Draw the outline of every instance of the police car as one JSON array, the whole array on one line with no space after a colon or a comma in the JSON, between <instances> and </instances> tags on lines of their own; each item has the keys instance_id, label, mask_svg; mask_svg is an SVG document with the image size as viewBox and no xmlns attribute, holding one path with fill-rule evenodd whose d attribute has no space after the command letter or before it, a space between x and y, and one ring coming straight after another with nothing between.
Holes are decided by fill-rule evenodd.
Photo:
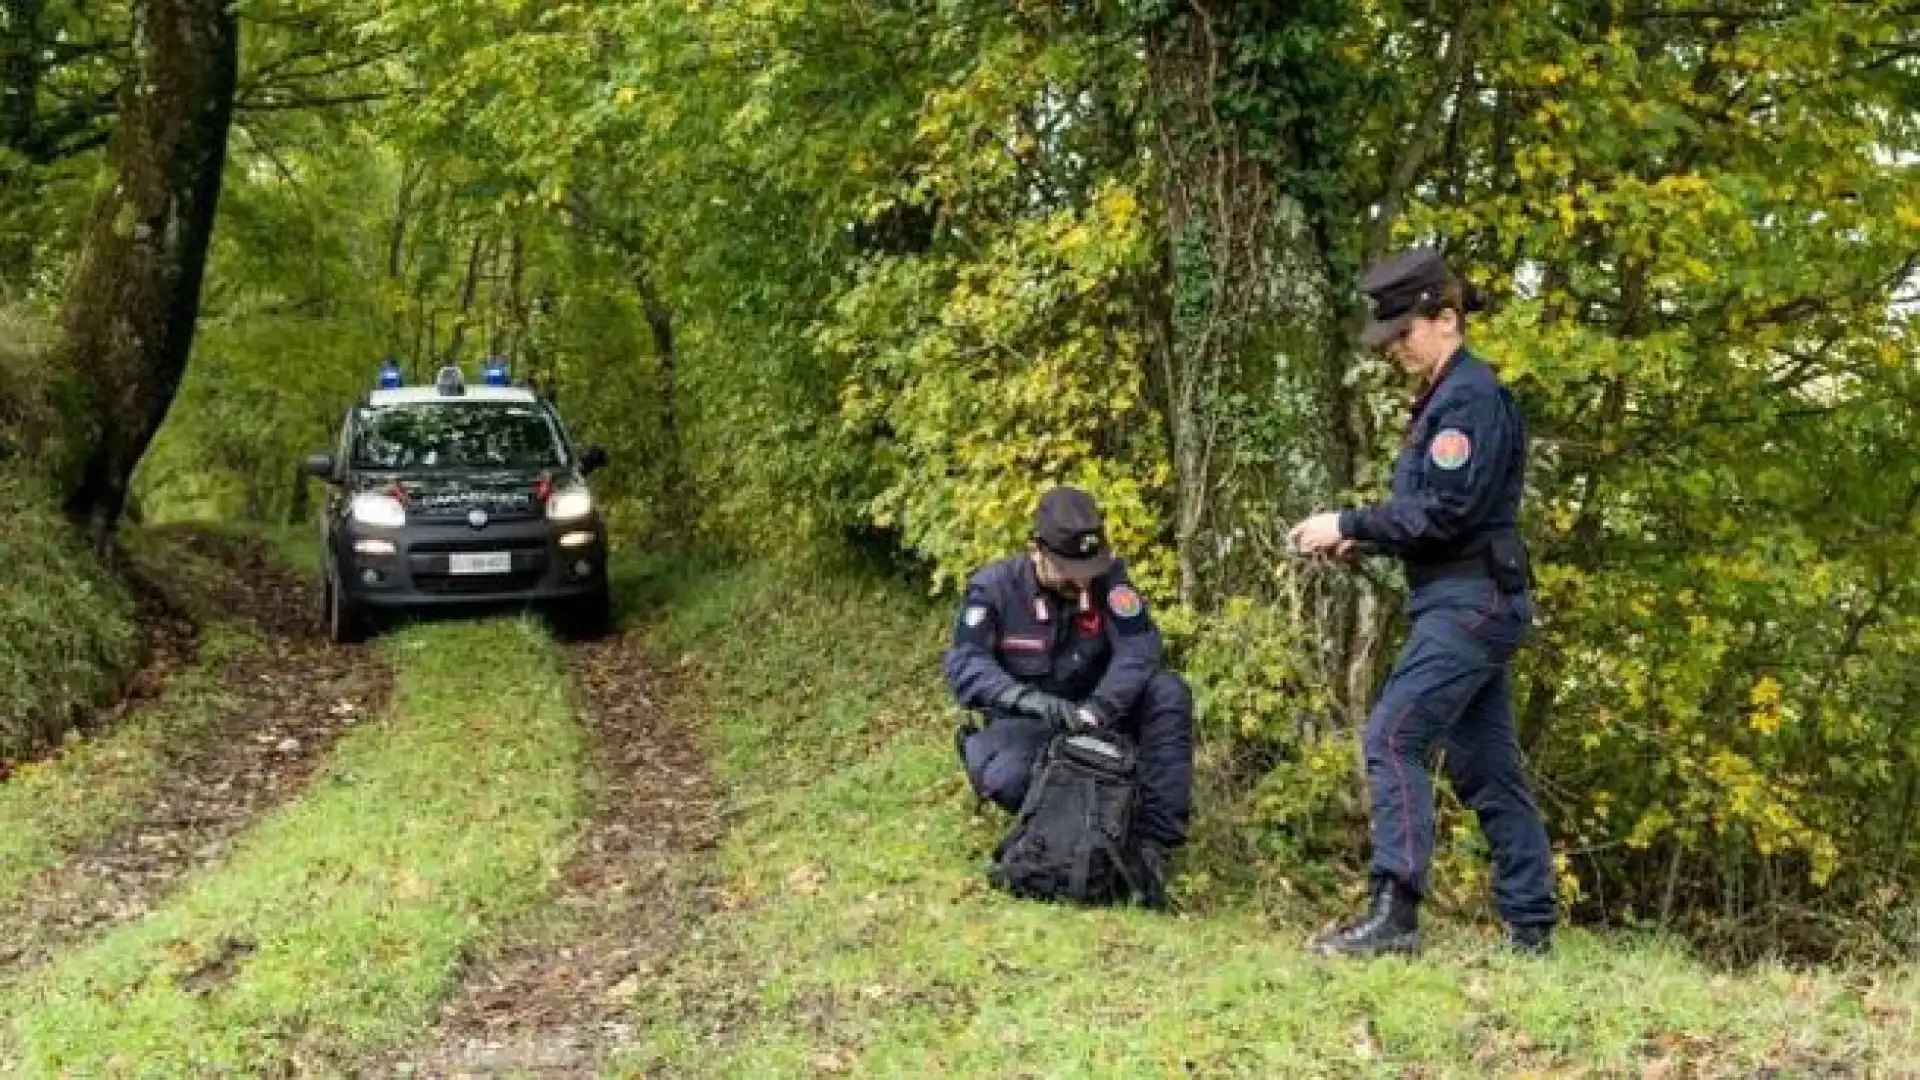
<instances>
[{"instance_id":1,"label":"police car","mask_svg":"<svg viewBox=\"0 0 1920 1080\"><path fill-rule=\"evenodd\" d=\"M550 402L528 388L509 385L506 364L495 359L484 366L482 384L469 386L458 366L443 367L431 386L407 386L393 360L381 366L379 387L347 411L334 452L308 455L305 469L329 483L320 523L324 570L323 611L329 638L338 644L361 640L387 613L497 602L535 602L551 610L563 629L590 634L604 630L610 611L606 564L606 532L586 477L607 463L606 450L596 446L577 453Z\"/></svg>"}]
</instances>

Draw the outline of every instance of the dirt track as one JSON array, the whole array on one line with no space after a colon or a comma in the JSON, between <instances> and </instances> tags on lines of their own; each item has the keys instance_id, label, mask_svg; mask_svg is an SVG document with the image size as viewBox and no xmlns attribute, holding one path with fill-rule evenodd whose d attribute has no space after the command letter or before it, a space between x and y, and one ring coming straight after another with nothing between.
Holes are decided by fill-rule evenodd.
<instances>
[{"instance_id":1,"label":"dirt track","mask_svg":"<svg viewBox=\"0 0 1920 1080\"><path fill-rule=\"evenodd\" d=\"M194 530L166 530L161 535L166 546L212 560L226 571L195 586L186 575L153 585L172 630L158 639L166 646L139 674L130 696L84 726L101 734L143 709L160 706L166 680L194 655L184 612L207 609L255 628L265 644L226 663L218 673L218 716L185 743L167 748L157 787L144 797L132 821L32 881L21 895L0 906L0 982L86 938L142 916L191 873L222 858L235 836L264 813L298 795L335 740L363 718L379 713L390 689L390 673L368 650L331 648L320 633L312 586L277 567L251 546ZM211 595L182 595L190 588L210 589Z\"/></svg>"},{"instance_id":2,"label":"dirt track","mask_svg":"<svg viewBox=\"0 0 1920 1080\"><path fill-rule=\"evenodd\" d=\"M709 854L721 834L720 801L706 761L690 735L664 708L664 693L633 632L568 647L580 714L589 731L595 803L553 903L561 918L490 956L476 958L430 1033L414 1045L366 1067L361 1075L456 1077L508 1075L566 1078L598 1076L601 1061L633 1040L628 1007L647 980L663 968L714 901Z\"/></svg>"}]
</instances>

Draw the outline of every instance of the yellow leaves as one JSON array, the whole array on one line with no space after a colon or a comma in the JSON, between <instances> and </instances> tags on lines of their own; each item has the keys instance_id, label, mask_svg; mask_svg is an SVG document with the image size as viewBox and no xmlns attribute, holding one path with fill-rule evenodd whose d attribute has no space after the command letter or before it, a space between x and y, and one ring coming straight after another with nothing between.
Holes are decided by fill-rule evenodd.
<instances>
[{"instance_id":1,"label":"yellow leaves","mask_svg":"<svg viewBox=\"0 0 1920 1080\"><path fill-rule=\"evenodd\" d=\"M1573 196L1563 192L1555 197L1553 204L1559 220L1562 235L1569 237L1573 235L1579 223L1580 215Z\"/></svg>"},{"instance_id":2,"label":"yellow leaves","mask_svg":"<svg viewBox=\"0 0 1920 1080\"><path fill-rule=\"evenodd\" d=\"M1770 675L1764 675L1756 682L1749 695L1749 702L1752 708L1749 718L1750 727L1761 734L1772 735L1778 732L1783 721L1782 702L1783 686Z\"/></svg>"},{"instance_id":3,"label":"yellow leaves","mask_svg":"<svg viewBox=\"0 0 1920 1080\"><path fill-rule=\"evenodd\" d=\"M615 99L619 105L630 105L638 98L637 88L630 86L623 86L616 92Z\"/></svg>"}]
</instances>

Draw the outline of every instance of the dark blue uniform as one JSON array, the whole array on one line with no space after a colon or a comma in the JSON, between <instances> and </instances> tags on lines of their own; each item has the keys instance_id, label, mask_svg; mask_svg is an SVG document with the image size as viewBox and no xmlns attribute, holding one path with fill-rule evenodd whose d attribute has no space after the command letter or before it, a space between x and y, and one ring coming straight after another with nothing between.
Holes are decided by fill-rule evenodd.
<instances>
[{"instance_id":1,"label":"dark blue uniform","mask_svg":"<svg viewBox=\"0 0 1920 1080\"><path fill-rule=\"evenodd\" d=\"M1511 714L1509 660L1533 623L1526 557L1516 529L1527 445L1523 419L1509 392L1486 365L1462 347L1418 402L1394 471L1391 499L1380 505L1341 512L1341 534L1403 560L1409 577L1411 634L1370 717L1364 741L1371 794L1373 869L1424 896L1434 842L1433 795L1426 762L1431 749L1440 749L1456 792L1477 814L1493 852L1495 901L1510 925L1545 927L1556 921L1550 848L1539 812L1523 778Z\"/></svg>"},{"instance_id":2,"label":"dark blue uniform","mask_svg":"<svg viewBox=\"0 0 1920 1080\"><path fill-rule=\"evenodd\" d=\"M1192 787L1193 701L1187 684L1176 674L1163 668L1161 635L1118 560L1076 601L1040 587L1030 558L1023 554L988 565L971 578L943 664L947 682L961 707L993 714L993 703L1018 684L1082 704L1097 714L1103 726L1115 726L1138 744L1141 785L1138 818L1141 837L1172 847L1185 841ZM1012 715L991 715L988 728L967 738L962 752L974 791L1014 813L1026 795L1035 758L1052 733L1044 722Z\"/></svg>"}]
</instances>

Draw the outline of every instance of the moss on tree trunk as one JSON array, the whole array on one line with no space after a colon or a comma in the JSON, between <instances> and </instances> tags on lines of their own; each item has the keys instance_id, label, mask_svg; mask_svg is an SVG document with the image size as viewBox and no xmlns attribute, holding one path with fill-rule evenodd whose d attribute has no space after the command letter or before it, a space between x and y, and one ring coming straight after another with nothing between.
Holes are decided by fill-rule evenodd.
<instances>
[{"instance_id":1,"label":"moss on tree trunk","mask_svg":"<svg viewBox=\"0 0 1920 1080\"><path fill-rule=\"evenodd\" d=\"M120 95L120 123L107 149L115 181L100 197L62 317L61 361L69 389L70 447L60 468L68 513L88 529L98 550L109 551L134 470L166 415L190 354L202 281L219 196L237 75L238 33L235 15L225 0L139 0L134 4L132 65Z\"/></svg>"}]
</instances>

